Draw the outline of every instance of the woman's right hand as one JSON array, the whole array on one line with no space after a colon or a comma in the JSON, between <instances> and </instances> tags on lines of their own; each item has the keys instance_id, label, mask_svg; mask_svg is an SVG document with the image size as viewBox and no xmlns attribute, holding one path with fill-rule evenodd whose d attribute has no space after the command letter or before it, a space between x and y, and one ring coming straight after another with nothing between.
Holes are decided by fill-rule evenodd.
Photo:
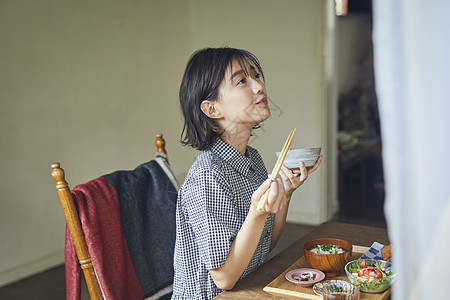
<instances>
[{"instance_id":1,"label":"woman's right hand","mask_svg":"<svg viewBox=\"0 0 450 300\"><path fill-rule=\"evenodd\" d=\"M261 184L261 186L252 194L251 201L251 207L229 250L227 258L224 264L218 268L209 270L215 284L220 288L225 290L233 288L236 283L250 262L255 252L261 236L269 213L276 213L286 202L286 195L283 184L280 179L276 180L268 179ZM261 212L257 210L258 204L264 194L270 188L268 200L265 207L266 211Z\"/></svg>"},{"instance_id":2,"label":"woman's right hand","mask_svg":"<svg viewBox=\"0 0 450 300\"><path fill-rule=\"evenodd\" d=\"M260 201L262 201L263 196L269 189L269 192L266 203L263 208L262 213L266 214L271 213L276 213L281 210L289 204L289 200L286 194L283 182L280 178L274 179L269 177L269 178L265 180L257 190L253 193L252 198L252 208L256 210Z\"/></svg>"}]
</instances>

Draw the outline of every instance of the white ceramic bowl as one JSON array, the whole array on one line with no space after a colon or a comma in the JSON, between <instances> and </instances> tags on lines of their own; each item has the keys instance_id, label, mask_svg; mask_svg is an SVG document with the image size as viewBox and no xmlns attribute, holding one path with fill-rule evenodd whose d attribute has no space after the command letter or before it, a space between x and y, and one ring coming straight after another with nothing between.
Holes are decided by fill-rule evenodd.
<instances>
[{"instance_id":1,"label":"white ceramic bowl","mask_svg":"<svg viewBox=\"0 0 450 300\"><path fill-rule=\"evenodd\" d=\"M284 163L285 166L290 169L294 169L299 168L299 164L302 160L304 162L306 167L313 167L320 154L321 150L320 146L315 148L305 148L295 149L289 150L286 156ZM281 152L276 152L277 158Z\"/></svg>"}]
</instances>

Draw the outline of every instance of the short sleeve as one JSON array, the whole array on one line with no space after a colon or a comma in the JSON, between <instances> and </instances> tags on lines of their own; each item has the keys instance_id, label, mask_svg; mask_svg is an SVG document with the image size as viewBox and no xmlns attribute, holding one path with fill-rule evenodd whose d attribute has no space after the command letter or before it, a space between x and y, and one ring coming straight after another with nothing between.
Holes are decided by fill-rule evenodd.
<instances>
[{"instance_id":1,"label":"short sleeve","mask_svg":"<svg viewBox=\"0 0 450 300\"><path fill-rule=\"evenodd\" d=\"M234 207L232 201L233 195L229 186L226 181L220 178L220 174L216 174L210 170L197 170L198 172L189 178L183 191L182 204L184 212L188 222L193 230L200 257L203 263L208 270L220 267L224 264L229 252L232 243L239 229L235 228L238 223L235 219Z\"/></svg>"}]
</instances>

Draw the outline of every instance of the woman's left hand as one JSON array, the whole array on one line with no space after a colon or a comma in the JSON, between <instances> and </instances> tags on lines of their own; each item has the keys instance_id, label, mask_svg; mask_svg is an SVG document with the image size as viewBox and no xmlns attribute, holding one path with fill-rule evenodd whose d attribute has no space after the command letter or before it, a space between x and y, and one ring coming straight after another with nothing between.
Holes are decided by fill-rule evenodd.
<instances>
[{"instance_id":1,"label":"woman's left hand","mask_svg":"<svg viewBox=\"0 0 450 300\"><path fill-rule=\"evenodd\" d=\"M314 172L319 166L322 161L323 156L319 156L319 157L315 164L311 168L306 168L304 162L300 162L299 165L300 173L295 174L289 169L286 166L282 165L279 174L282 179L286 193L287 197L290 198L292 194L297 188L303 184L310 174Z\"/></svg>"}]
</instances>

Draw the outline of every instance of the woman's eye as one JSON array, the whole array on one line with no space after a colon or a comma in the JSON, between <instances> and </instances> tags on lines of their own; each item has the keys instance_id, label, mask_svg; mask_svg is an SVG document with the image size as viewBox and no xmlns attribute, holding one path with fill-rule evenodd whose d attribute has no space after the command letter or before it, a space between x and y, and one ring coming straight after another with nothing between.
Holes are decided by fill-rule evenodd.
<instances>
[{"instance_id":1,"label":"woman's eye","mask_svg":"<svg viewBox=\"0 0 450 300\"><path fill-rule=\"evenodd\" d=\"M254 78L256 79L260 79L261 78L261 74L260 73L256 73L258 74L255 74Z\"/></svg>"},{"instance_id":2,"label":"woman's eye","mask_svg":"<svg viewBox=\"0 0 450 300\"><path fill-rule=\"evenodd\" d=\"M247 79L243 78L238 81L238 85L243 84L247 83L246 82L246 80Z\"/></svg>"}]
</instances>

